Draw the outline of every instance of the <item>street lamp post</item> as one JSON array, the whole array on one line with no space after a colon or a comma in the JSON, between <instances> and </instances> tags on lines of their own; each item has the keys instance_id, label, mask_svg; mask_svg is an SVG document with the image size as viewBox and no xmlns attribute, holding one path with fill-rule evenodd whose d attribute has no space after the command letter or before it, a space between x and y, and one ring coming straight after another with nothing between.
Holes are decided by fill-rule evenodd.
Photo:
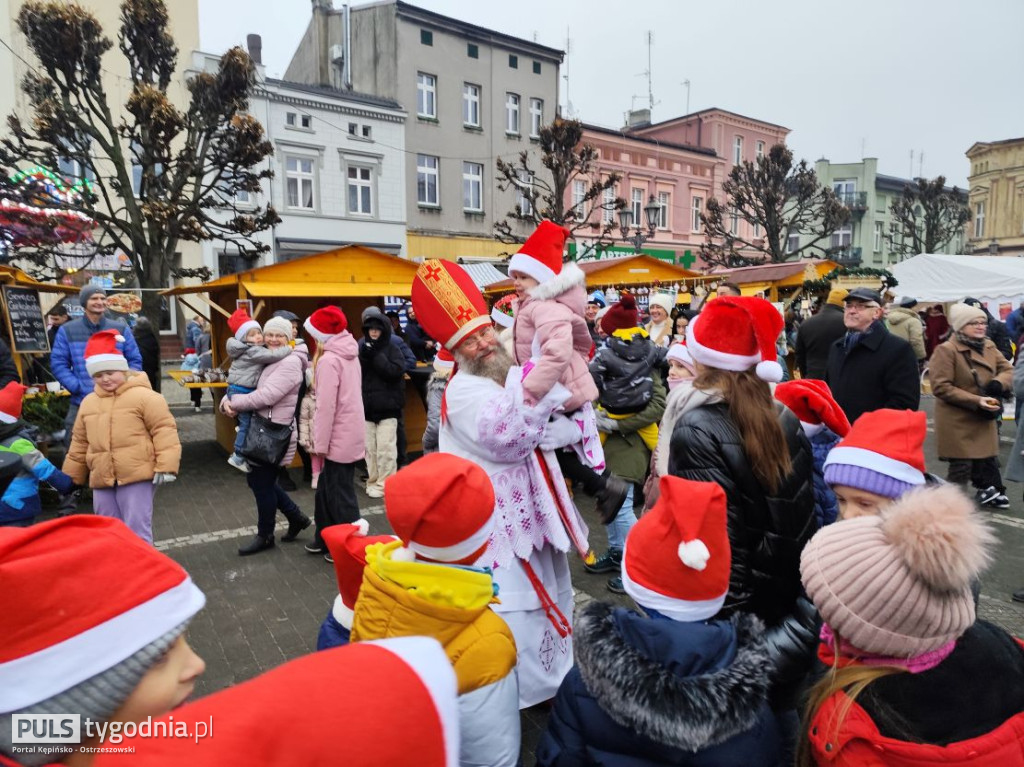
<instances>
[{"instance_id":1,"label":"street lamp post","mask_svg":"<svg viewBox=\"0 0 1024 767\"><path fill-rule=\"evenodd\" d=\"M641 227L639 222L630 234L634 222L632 210L628 207L621 209L618 214L619 218L621 239L632 245L635 253L639 253L644 243L653 237L657 226L660 207L651 194L648 202L643 209L646 220L646 231Z\"/></svg>"}]
</instances>

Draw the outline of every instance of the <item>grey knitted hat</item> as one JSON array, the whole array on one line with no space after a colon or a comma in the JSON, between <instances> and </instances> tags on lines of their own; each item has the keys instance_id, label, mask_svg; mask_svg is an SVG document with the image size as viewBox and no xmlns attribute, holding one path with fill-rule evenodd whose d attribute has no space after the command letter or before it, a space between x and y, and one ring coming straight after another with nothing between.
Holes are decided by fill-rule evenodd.
<instances>
[{"instance_id":1,"label":"grey knitted hat","mask_svg":"<svg viewBox=\"0 0 1024 767\"><path fill-rule=\"evenodd\" d=\"M84 308L87 304L88 301L91 296L98 293L105 296L106 292L105 289L99 286L90 284L82 287L79 296L79 303Z\"/></svg>"}]
</instances>

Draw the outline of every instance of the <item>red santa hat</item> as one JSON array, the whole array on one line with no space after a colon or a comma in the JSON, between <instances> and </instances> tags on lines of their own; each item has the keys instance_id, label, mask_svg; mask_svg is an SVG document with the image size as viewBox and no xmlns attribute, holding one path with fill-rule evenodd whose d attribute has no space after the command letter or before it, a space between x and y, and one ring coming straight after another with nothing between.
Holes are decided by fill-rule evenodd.
<instances>
[{"instance_id":1,"label":"red santa hat","mask_svg":"<svg viewBox=\"0 0 1024 767\"><path fill-rule=\"evenodd\" d=\"M123 344L125 339L117 330L110 329L100 331L92 335L85 345L84 355L86 368L89 375L94 376L101 372L112 371L129 371L128 361L118 348L118 344Z\"/></svg>"},{"instance_id":2,"label":"red santa hat","mask_svg":"<svg viewBox=\"0 0 1024 767\"><path fill-rule=\"evenodd\" d=\"M845 437L850 429L850 424L844 412L835 400L827 383L817 379L799 379L780 383L775 388L774 395L776 399L790 409L800 420L805 432L810 436L820 431L822 427L827 428L839 437Z\"/></svg>"},{"instance_id":3,"label":"red santa hat","mask_svg":"<svg viewBox=\"0 0 1024 767\"><path fill-rule=\"evenodd\" d=\"M228 326L236 340L244 342L247 334L252 330L261 330L260 324L249 316L248 312L243 308L238 308L232 313L228 319Z\"/></svg>"},{"instance_id":4,"label":"red santa hat","mask_svg":"<svg viewBox=\"0 0 1024 767\"><path fill-rule=\"evenodd\" d=\"M493 515L495 500L492 484L486 472L477 464L451 454L433 453L423 457L386 479L384 490L385 513L396 534L417 557L433 561L470 564L476 561L487 547L493 528Z\"/></svg>"},{"instance_id":5,"label":"red santa hat","mask_svg":"<svg viewBox=\"0 0 1024 767\"><path fill-rule=\"evenodd\" d=\"M184 764L194 767L220 767L225 764L243 763L250 767L275 767L279 765L327 765L342 762L349 767L389 767L414 763L420 767L458 767L460 737L456 678L451 663L436 639L418 636L360 642L300 657L250 680L181 707L153 721L155 733L163 722L169 733L184 725L195 737L125 737L119 748L134 749L129 761L135 767L167 767ZM96 754L95 767L119 767L125 763L123 754ZM344 725L343 743L344 757L339 760L339 723ZM268 712L273 712L273 726L268 726ZM353 694L338 695L341 689Z\"/></svg>"},{"instance_id":6,"label":"red santa hat","mask_svg":"<svg viewBox=\"0 0 1024 767\"><path fill-rule=\"evenodd\" d=\"M566 228L545 219L509 261L509 273L516 272L532 277L540 284L529 291L531 296L541 299L552 298L577 285L585 286L585 275L575 263L563 263L565 243L571 232Z\"/></svg>"},{"instance_id":7,"label":"red santa hat","mask_svg":"<svg viewBox=\"0 0 1024 767\"><path fill-rule=\"evenodd\" d=\"M449 350L455 350L465 338L480 329L491 325L492 321L482 294L468 273L454 262L429 259L421 264L414 277L411 289L411 298L414 311L421 326L431 338L436 340Z\"/></svg>"},{"instance_id":8,"label":"red santa hat","mask_svg":"<svg viewBox=\"0 0 1024 767\"><path fill-rule=\"evenodd\" d=\"M454 368L454 358L450 351L442 347L435 356L433 362L434 369L439 372L450 371Z\"/></svg>"},{"instance_id":9,"label":"red santa hat","mask_svg":"<svg viewBox=\"0 0 1024 767\"><path fill-rule=\"evenodd\" d=\"M75 515L21 528L0 528L0 611L10 628L0 646L0 713L16 711L38 704L108 671L184 624L202 608L206 599L181 566L146 543L121 522L104 516Z\"/></svg>"},{"instance_id":10,"label":"red santa hat","mask_svg":"<svg viewBox=\"0 0 1024 767\"><path fill-rule=\"evenodd\" d=\"M897 498L914 487L925 484L926 465L923 448L927 427L927 416L921 411L881 409L863 414L852 426L845 438L829 452L824 465L824 479L828 484L853 487L889 498Z\"/></svg>"},{"instance_id":11,"label":"red santa hat","mask_svg":"<svg viewBox=\"0 0 1024 767\"><path fill-rule=\"evenodd\" d=\"M304 329L319 343L325 343L332 337L346 331L348 323L346 316L339 307L331 305L316 310L304 321Z\"/></svg>"},{"instance_id":12,"label":"red santa hat","mask_svg":"<svg viewBox=\"0 0 1024 767\"><path fill-rule=\"evenodd\" d=\"M694 359L705 366L727 371L742 372L756 366L756 375L763 380L777 382L782 380L782 369L776 357L776 342L784 326L783 318L773 305L761 298L722 296L709 301L700 313L687 325L687 346Z\"/></svg>"},{"instance_id":13,"label":"red santa hat","mask_svg":"<svg viewBox=\"0 0 1024 767\"><path fill-rule=\"evenodd\" d=\"M23 396L27 387L16 381L11 381L2 389L0 389L0 422L5 423L14 423L20 419L22 412Z\"/></svg>"},{"instance_id":14,"label":"red santa hat","mask_svg":"<svg viewBox=\"0 0 1024 767\"><path fill-rule=\"evenodd\" d=\"M364 519L359 519L355 524L342 524L329 526L322 531L322 537L334 562L334 567L339 589L339 594L335 601L332 611L339 623L347 628L351 628L354 607L359 594L366 561L365 549L373 543L388 543L396 540L394 535L368 536L368 522Z\"/></svg>"},{"instance_id":15,"label":"red santa hat","mask_svg":"<svg viewBox=\"0 0 1024 767\"><path fill-rule=\"evenodd\" d=\"M636 523L628 534L623 558L622 579L625 590L640 606L651 608L672 619L691 622L710 619L721 610L728 591L731 555L727 531L725 493L717 483L689 481L672 476L663 476L659 484L659 497L653 508Z\"/></svg>"}]
</instances>

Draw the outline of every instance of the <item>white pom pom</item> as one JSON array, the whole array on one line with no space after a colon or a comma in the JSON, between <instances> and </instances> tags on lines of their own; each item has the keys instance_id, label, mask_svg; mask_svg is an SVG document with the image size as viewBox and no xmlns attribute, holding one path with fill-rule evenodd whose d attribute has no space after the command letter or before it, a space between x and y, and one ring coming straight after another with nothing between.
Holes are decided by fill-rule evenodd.
<instances>
[{"instance_id":1,"label":"white pom pom","mask_svg":"<svg viewBox=\"0 0 1024 767\"><path fill-rule=\"evenodd\" d=\"M411 549L404 547L399 547L391 552L391 560L401 562L412 562L416 561L416 555Z\"/></svg>"},{"instance_id":2,"label":"white pom pom","mask_svg":"<svg viewBox=\"0 0 1024 767\"><path fill-rule=\"evenodd\" d=\"M781 365L776 361L762 361L757 364L755 370L757 376L761 379L768 382L779 382L783 380L783 373Z\"/></svg>"},{"instance_id":3,"label":"white pom pom","mask_svg":"<svg viewBox=\"0 0 1024 767\"><path fill-rule=\"evenodd\" d=\"M116 335L115 336L115 341L119 343L121 343L125 341L125 339L122 335L118 334Z\"/></svg>"},{"instance_id":4,"label":"white pom pom","mask_svg":"<svg viewBox=\"0 0 1024 767\"><path fill-rule=\"evenodd\" d=\"M356 522L352 523L357 529L354 535L365 536L368 534L369 526L368 521L364 518L359 518Z\"/></svg>"},{"instance_id":5,"label":"white pom pom","mask_svg":"<svg viewBox=\"0 0 1024 767\"><path fill-rule=\"evenodd\" d=\"M678 547L678 555L683 564L693 569L700 571L704 570L710 558L710 552L704 542L699 539L686 542L681 542Z\"/></svg>"}]
</instances>

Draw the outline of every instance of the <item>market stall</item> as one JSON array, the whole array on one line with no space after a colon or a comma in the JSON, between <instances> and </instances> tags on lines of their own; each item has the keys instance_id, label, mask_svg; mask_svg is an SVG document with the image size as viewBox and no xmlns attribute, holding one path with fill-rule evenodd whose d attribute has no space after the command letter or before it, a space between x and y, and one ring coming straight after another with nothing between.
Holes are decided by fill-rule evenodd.
<instances>
[{"instance_id":1,"label":"market stall","mask_svg":"<svg viewBox=\"0 0 1024 767\"><path fill-rule=\"evenodd\" d=\"M245 305L261 323L278 310L288 310L304 318L321 306L332 304L340 307L348 318L350 330L358 339L361 335L360 315L369 306L383 307L386 296L408 297L418 264L360 245L346 247L230 275L200 285L176 287L165 291L196 312L205 307L211 319L211 348L215 367L225 362L225 342L229 335L226 319L240 305ZM406 388L405 422L409 451L419 450L426 419L424 406L415 386L409 384ZM233 420L221 415L218 408L216 428L218 442L229 452L235 436ZM217 403L224 392L224 383L188 383L190 388L212 388Z\"/></svg>"},{"instance_id":2,"label":"market stall","mask_svg":"<svg viewBox=\"0 0 1024 767\"><path fill-rule=\"evenodd\" d=\"M719 281L726 281L734 283L740 287L742 295L761 295L771 302L790 301L799 296L805 281L819 280L838 267L836 263L826 259L803 259L798 261L778 264L765 264L734 269L718 269L712 275Z\"/></svg>"},{"instance_id":3,"label":"market stall","mask_svg":"<svg viewBox=\"0 0 1024 767\"><path fill-rule=\"evenodd\" d=\"M50 283L39 282L20 270L9 266L0 266L0 310L3 316L4 339L11 351L19 374L23 382L35 356L48 354L50 349L44 312L48 310L57 300L46 300L45 294L77 294L80 288Z\"/></svg>"},{"instance_id":4,"label":"market stall","mask_svg":"<svg viewBox=\"0 0 1024 767\"><path fill-rule=\"evenodd\" d=\"M911 296L923 303L956 302L968 296L977 298L986 304L992 314L1003 318L1024 301L1024 259L1010 256L973 256L930 254L921 254L895 264L891 270L898 283L895 291L902 296Z\"/></svg>"}]
</instances>

